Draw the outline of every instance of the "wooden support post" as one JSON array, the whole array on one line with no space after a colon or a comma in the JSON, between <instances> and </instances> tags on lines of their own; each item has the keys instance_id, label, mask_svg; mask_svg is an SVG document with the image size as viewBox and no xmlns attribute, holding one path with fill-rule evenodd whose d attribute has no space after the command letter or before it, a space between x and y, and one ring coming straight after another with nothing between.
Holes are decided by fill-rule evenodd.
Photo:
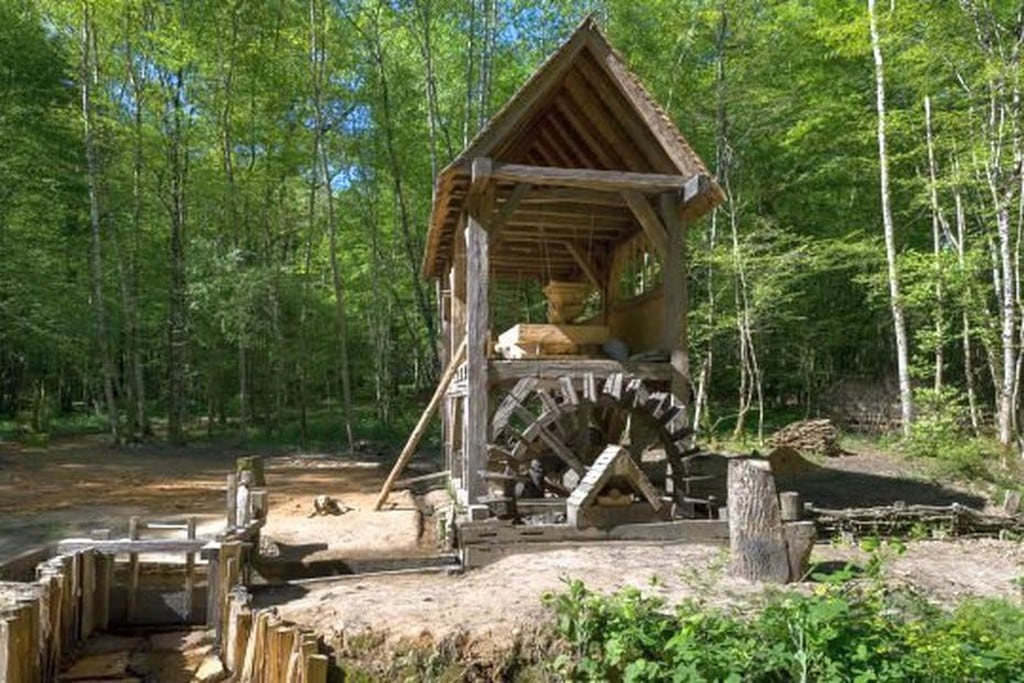
<instances>
[{"instance_id":1,"label":"wooden support post","mask_svg":"<svg viewBox=\"0 0 1024 683\"><path fill-rule=\"evenodd\" d=\"M220 572L220 543L211 543L204 546L200 556L207 561L207 590L206 625L216 630L219 612Z\"/></svg>"},{"instance_id":2,"label":"wooden support post","mask_svg":"<svg viewBox=\"0 0 1024 683\"><path fill-rule=\"evenodd\" d=\"M57 569L51 561L37 567L37 585L40 591L41 601L41 628L45 646L41 653L41 676L43 681L54 680L61 664L61 632L60 625L61 603L61 580ZM112 566L112 557L104 556L108 562L108 568ZM0 680L2 680L3 667L0 663ZM2 638L0 638L0 659L2 655Z\"/></svg>"},{"instance_id":3,"label":"wooden support post","mask_svg":"<svg viewBox=\"0 0 1024 683\"><path fill-rule=\"evenodd\" d=\"M78 598L81 602L81 615L79 635L79 639L84 641L93 633L95 625L96 572L96 553L90 549L80 552L81 560L81 587Z\"/></svg>"},{"instance_id":4,"label":"wooden support post","mask_svg":"<svg viewBox=\"0 0 1024 683\"><path fill-rule=\"evenodd\" d=\"M252 629L252 612L249 606L250 597L247 590L243 588L236 588L229 593L228 621L226 629L226 652L224 660L227 669L234 674L240 673L244 663L245 651Z\"/></svg>"},{"instance_id":5,"label":"wooden support post","mask_svg":"<svg viewBox=\"0 0 1024 683\"><path fill-rule=\"evenodd\" d=\"M790 577L789 559L775 482L768 461L737 457L729 460L728 467L728 516L732 562L730 570L732 574L748 580L785 583Z\"/></svg>"},{"instance_id":6,"label":"wooden support post","mask_svg":"<svg viewBox=\"0 0 1024 683\"><path fill-rule=\"evenodd\" d=\"M96 557L96 593L95 616L95 625L98 630L108 630L110 623L110 608L111 590L113 583L114 556L106 553L99 553Z\"/></svg>"},{"instance_id":7,"label":"wooden support post","mask_svg":"<svg viewBox=\"0 0 1024 683\"><path fill-rule=\"evenodd\" d=\"M404 469L429 426L430 419L445 395L447 388L466 355L467 346L465 338L461 343L452 360L442 376L432 398L405 445L382 488L374 505L373 510L380 510L387 498L398 477Z\"/></svg>"},{"instance_id":8,"label":"wooden support post","mask_svg":"<svg viewBox=\"0 0 1024 683\"><path fill-rule=\"evenodd\" d=\"M35 683L32 674L32 653L36 646L32 640L30 606L22 602L0 614L0 674L4 674L2 680L6 683Z\"/></svg>"},{"instance_id":9,"label":"wooden support post","mask_svg":"<svg viewBox=\"0 0 1024 683\"><path fill-rule=\"evenodd\" d=\"M266 520L267 512L267 493L266 489L253 489L250 494L252 510L252 516L254 520Z\"/></svg>"},{"instance_id":10,"label":"wooden support post","mask_svg":"<svg viewBox=\"0 0 1024 683\"><path fill-rule=\"evenodd\" d=\"M195 579L195 553L190 552L185 555L185 570L184 619L185 623L191 623L193 606ZM196 536L196 518L192 516L187 519L186 536L188 540L195 540Z\"/></svg>"},{"instance_id":11,"label":"wooden support post","mask_svg":"<svg viewBox=\"0 0 1024 683\"><path fill-rule=\"evenodd\" d=\"M452 266L450 274L451 307L450 314L451 318L450 327L450 349L457 349L465 339L466 327L466 243L463 237L465 230L465 213L462 213L458 220L454 237Z\"/></svg>"},{"instance_id":12,"label":"wooden support post","mask_svg":"<svg viewBox=\"0 0 1024 683\"><path fill-rule=\"evenodd\" d=\"M230 473L226 475L226 528L229 532L237 526L237 473Z\"/></svg>"},{"instance_id":13,"label":"wooden support post","mask_svg":"<svg viewBox=\"0 0 1024 683\"><path fill-rule=\"evenodd\" d=\"M252 473L249 471L243 471L238 477L237 483L236 504L235 512L236 516L236 527L247 528L251 520L251 504L250 493L252 486Z\"/></svg>"},{"instance_id":14,"label":"wooden support post","mask_svg":"<svg viewBox=\"0 0 1024 683\"><path fill-rule=\"evenodd\" d=\"M219 571L219 576L216 599L215 615L216 621L215 625L216 641L220 646L222 660L226 658L228 645L225 635L229 614L229 594L240 582L246 572L243 563L245 559L244 552L244 543L234 541L222 543L220 547L218 567Z\"/></svg>"},{"instance_id":15,"label":"wooden support post","mask_svg":"<svg viewBox=\"0 0 1024 683\"><path fill-rule=\"evenodd\" d=\"M306 683L326 683L328 671L328 660L326 655L318 654L314 654L306 658L304 675L302 680Z\"/></svg>"},{"instance_id":16,"label":"wooden support post","mask_svg":"<svg viewBox=\"0 0 1024 683\"><path fill-rule=\"evenodd\" d=\"M663 347L669 353L672 369L671 392L678 402L686 408L687 425L690 413L691 391L688 345L687 313L688 307L688 266L686 254L686 226L679 217L679 198L672 194L662 194L660 201L660 210L667 234L667 247L663 272L664 306L663 331Z\"/></svg>"},{"instance_id":17,"label":"wooden support post","mask_svg":"<svg viewBox=\"0 0 1024 683\"><path fill-rule=\"evenodd\" d=\"M486 468L489 414L488 352L490 323L489 307L489 224L493 211L495 187L491 180L492 165L488 159L475 159L473 165L465 238L466 244L466 273L467 295L466 300L467 374L463 442L463 483L469 505L475 505L486 493L486 482L477 474Z\"/></svg>"},{"instance_id":18,"label":"wooden support post","mask_svg":"<svg viewBox=\"0 0 1024 683\"><path fill-rule=\"evenodd\" d=\"M128 594L126 602L126 623L130 624L134 620L136 615L140 574L139 557L138 553L133 552L129 554L129 583ZM140 526L140 518L137 516L132 516L129 520L129 540L134 541L139 540Z\"/></svg>"},{"instance_id":19,"label":"wooden support post","mask_svg":"<svg viewBox=\"0 0 1024 683\"><path fill-rule=\"evenodd\" d=\"M12 683L16 680L13 668L11 652L13 648L14 635L12 631L11 623L6 614L0 612L0 679L6 683Z\"/></svg>"}]
</instances>

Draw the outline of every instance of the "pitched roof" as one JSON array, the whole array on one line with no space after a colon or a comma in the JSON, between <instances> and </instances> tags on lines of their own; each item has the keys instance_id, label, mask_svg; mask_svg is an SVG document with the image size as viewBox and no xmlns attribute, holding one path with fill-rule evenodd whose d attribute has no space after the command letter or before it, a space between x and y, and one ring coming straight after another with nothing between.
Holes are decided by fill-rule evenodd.
<instances>
[{"instance_id":1,"label":"pitched roof","mask_svg":"<svg viewBox=\"0 0 1024 683\"><path fill-rule=\"evenodd\" d=\"M472 142L436 177L434 199L422 270L426 277L439 276L451 257L452 240L468 189L471 163L474 158L488 157L497 161L543 166L641 172L677 175L686 180L709 172L663 109L657 105L610 44L592 17L588 17L475 136ZM604 207L601 218L608 220L609 228L620 223L623 237L636 225L627 205ZM702 214L725 199L719 187L711 181L702 198L691 209L693 216ZM594 223L594 207L582 205L578 211L581 228ZM563 217L569 226L574 212L569 211Z\"/></svg>"}]
</instances>

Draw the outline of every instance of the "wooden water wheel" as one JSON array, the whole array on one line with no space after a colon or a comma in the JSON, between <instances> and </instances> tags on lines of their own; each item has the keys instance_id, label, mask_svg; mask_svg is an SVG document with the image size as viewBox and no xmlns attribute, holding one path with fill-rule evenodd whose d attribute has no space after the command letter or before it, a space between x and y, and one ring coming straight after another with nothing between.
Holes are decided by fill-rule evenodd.
<instances>
[{"instance_id":1,"label":"wooden water wheel","mask_svg":"<svg viewBox=\"0 0 1024 683\"><path fill-rule=\"evenodd\" d=\"M700 498L700 483L708 478L698 471L703 454L692 444L693 431L685 424L686 412L670 392L650 389L642 379L615 372L603 380L586 373L576 378L563 376L555 380L524 378L517 383L498 405L491 424L489 469L496 480L524 480L531 465L542 467L548 491L568 496L597 457L610 444L623 445L655 486L678 501Z\"/></svg>"}]
</instances>

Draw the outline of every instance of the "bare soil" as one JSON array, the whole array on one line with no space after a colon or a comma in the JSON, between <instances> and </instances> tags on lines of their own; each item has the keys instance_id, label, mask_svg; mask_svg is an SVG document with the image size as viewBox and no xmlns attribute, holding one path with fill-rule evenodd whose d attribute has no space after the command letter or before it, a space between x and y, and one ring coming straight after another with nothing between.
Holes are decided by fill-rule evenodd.
<instances>
[{"instance_id":1,"label":"bare soil","mask_svg":"<svg viewBox=\"0 0 1024 683\"><path fill-rule=\"evenodd\" d=\"M301 454L270 450L259 452L230 446L206 445L177 448L155 445L112 448L102 436L60 440L45 448L27 448L12 444L0 444L0 561L47 542L88 533L90 529L109 528L115 536L126 534L129 516L169 519L197 516L200 535L211 534L224 525L225 506L224 491L226 475L234 470L235 459L245 455L264 454L269 492L269 519L266 535L279 541L285 552L306 559L380 553L415 554L425 552L420 543L421 517L411 496L398 492L389 502L392 513L377 517L368 511L387 471L377 451L347 459L335 454ZM311 517L314 497L322 494L331 496L354 509L341 516Z\"/></svg>"},{"instance_id":2,"label":"bare soil","mask_svg":"<svg viewBox=\"0 0 1024 683\"><path fill-rule=\"evenodd\" d=\"M568 579L580 579L592 590L606 592L631 587L662 598L670 605L693 598L714 606L750 606L767 586L730 577L725 572L727 549L702 545L655 545L607 543L506 557L486 567L455 575L427 574L346 577L319 583L269 589L258 596L262 605L276 604L284 618L315 627L327 640L343 650L348 642L375 643L384 652L400 651L411 644L462 642L466 651L482 656L507 650L551 620L552 613L543 603L544 594L565 591ZM1018 542L987 540L911 541L903 555L891 559L884 570L888 580L911 588L939 604L952 604L967 596L1019 599L1021 590L1016 580L1024 571L1024 550ZM868 555L854 548L818 545L811 559L825 571L847 565L864 567Z\"/></svg>"},{"instance_id":3,"label":"bare soil","mask_svg":"<svg viewBox=\"0 0 1024 683\"><path fill-rule=\"evenodd\" d=\"M646 545L621 543L571 547L507 557L487 567L457 575L443 572L353 576L265 590L257 597L262 604L275 604L286 618L314 626L333 643L344 645L367 637L387 648L410 642L435 644L455 637L493 653L551 618L541 596L564 588L566 578L580 578L597 591L633 586L673 603L692 597L723 605L748 605L765 587L726 577L724 549L697 545ZM34 544L106 525L123 534L129 515L160 516L197 515L208 530L222 525L224 476L248 450L211 446L176 449L156 446L111 449L99 438L78 438L35 450L0 443L0 560ZM397 491L384 514L369 509L391 462L386 455L301 454L266 451L270 510L265 535L275 541L279 556L306 563L324 559L429 555L436 552L430 531L434 522L422 513L422 501ZM805 499L826 507L885 504L894 502L946 504L954 501L983 508L987 501L969 488L932 480L903 460L874 451L816 462L791 462L780 475L780 487L800 490ZM990 540L915 541L885 568L890 580L913 587L938 602L949 603L966 596L1018 597L1024 551L1019 543ZM827 569L866 561L862 552L850 547L818 545L813 559ZM339 516L313 516L313 498L323 493L352 509Z\"/></svg>"}]
</instances>

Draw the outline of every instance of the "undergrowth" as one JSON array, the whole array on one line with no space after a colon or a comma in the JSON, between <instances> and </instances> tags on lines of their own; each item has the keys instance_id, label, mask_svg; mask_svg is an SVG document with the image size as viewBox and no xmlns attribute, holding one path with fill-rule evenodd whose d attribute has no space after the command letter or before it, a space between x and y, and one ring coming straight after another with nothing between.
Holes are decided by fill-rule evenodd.
<instances>
[{"instance_id":1,"label":"undergrowth","mask_svg":"<svg viewBox=\"0 0 1024 683\"><path fill-rule=\"evenodd\" d=\"M715 608L693 599L669 610L664 601L629 588L608 596L592 592L580 581L569 581L567 591L544 598L557 615L557 632L565 648L551 665L557 674L573 681L699 681L814 682L852 681L858 683L889 681L932 683L970 681L1024 681L1024 608L999 600L967 600L951 611L939 608L910 593L888 590L874 570L864 580L853 580L853 571L844 571L830 577L817 577L821 582L811 594L785 591L768 595L756 610Z\"/></svg>"}]
</instances>

